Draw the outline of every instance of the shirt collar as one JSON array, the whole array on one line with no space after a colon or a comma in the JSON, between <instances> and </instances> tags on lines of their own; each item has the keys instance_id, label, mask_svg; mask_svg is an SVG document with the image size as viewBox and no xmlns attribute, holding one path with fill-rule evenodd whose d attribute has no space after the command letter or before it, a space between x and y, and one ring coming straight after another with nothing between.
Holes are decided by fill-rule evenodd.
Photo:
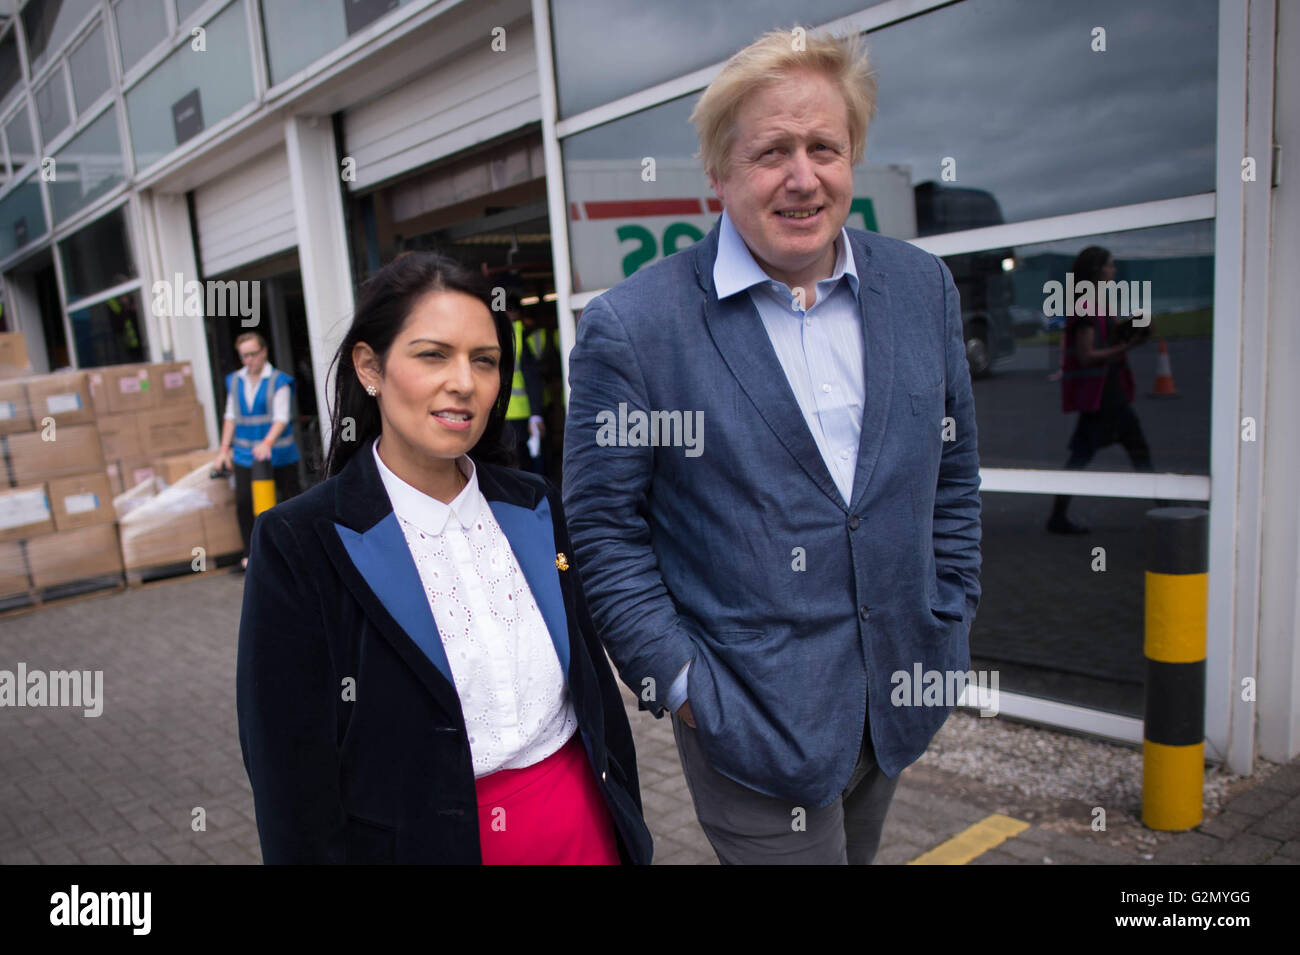
<instances>
[{"instance_id":1,"label":"shirt collar","mask_svg":"<svg viewBox=\"0 0 1300 955\"><path fill-rule=\"evenodd\" d=\"M264 366L260 378L268 376L274 372L272 364L268 361ZM237 375L247 380L251 380L247 366L243 366L238 370Z\"/></svg>"},{"instance_id":2,"label":"shirt collar","mask_svg":"<svg viewBox=\"0 0 1300 955\"><path fill-rule=\"evenodd\" d=\"M760 284L765 285L774 281L758 264L724 208L719 228L718 250L713 269L714 284L718 297L722 299ZM850 276L852 291L857 294L859 281L853 257L849 252L850 248L846 229L842 227L836 242L836 263L831 277L817 282L820 290L825 282L833 285L844 275ZM819 292L818 301L823 297Z\"/></svg>"},{"instance_id":3,"label":"shirt collar","mask_svg":"<svg viewBox=\"0 0 1300 955\"><path fill-rule=\"evenodd\" d=\"M428 535L441 535L450 516L454 513L463 528L469 528L477 518L481 499L474 462L466 454L457 459L458 466L467 479L466 485L453 501L448 505L422 492L396 476L383 462L377 451L380 438L376 438L372 445L372 451L383 483L397 515L413 524Z\"/></svg>"}]
</instances>

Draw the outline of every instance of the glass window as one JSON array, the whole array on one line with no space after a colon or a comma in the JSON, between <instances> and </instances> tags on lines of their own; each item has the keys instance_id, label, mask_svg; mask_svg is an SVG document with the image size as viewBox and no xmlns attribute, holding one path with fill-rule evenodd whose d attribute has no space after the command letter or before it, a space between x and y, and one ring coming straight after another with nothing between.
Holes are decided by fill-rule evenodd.
<instances>
[{"instance_id":1,"label":"glass window","mask_svg":"<svg viewBox=\"0 0 1300 955\"><path fill-rule=\"evenodd\" d=\"M177 0L176 4L178 17L178 22L183 22L196 12L207 0Z\"/></svg>"},{"instance_id":2,"label":"glass window","mask_svg":"<svg viewBox=\"0 0 1300 955\"><path fill-rule=\"evenodd\" d=\"M43 210L39 184L30 176L26 181L18 185L0 201L0 258L5 257L45 234L47 228Z\"/></svg>"},{"instance_id":3,"label":"glass window","mask_svg":"<svg viewBox=\"0 0 1300 955\"><path fill-rule=\"evenodd\" d=\"M914 185L938 182L971 191L972 201L960 210L927 210L918 202L918 232L924 235L1213 191L1215 167L1217 0L1156 0L1136 6L1124 0L1099 0L1086 6L1057 0L966 0L874 32L868 37L879 80L879 108L868 134L867 161L907 168ZM1107 52L1094 52L1092 30L1104 23Z\"/></svg>"},{"instance_id":4,"label":"glass window","mask_svg":"<svg viewBox=\"0 0 1300 955\"><path fill-rule=\"evenodd\" d=\"M174 52L126 93L128 123L137 168L142 169L154 163L185 141L228 116L253 99L252 70L243 2L235 2L205 25L207 51L195 52L188 43Z\"/></svg>"},{"instance_id":5,"label":"glass window","mask_svg":"<svg viewBox=\"0 0 1300 955\"><path fill-rule=\"evenodd\" d=\"M114 9L123 72L127 71L160 43L168 34L164 0L119 0Z\"/></svg>"},{"instance_id":6,"label":"glass window","mask_svg":"<svg viewBox=\"0 0 1300 955\"><path fill-rule=\"evenodd\" d=\"M55 70L47 81L35 90L34 97L42 142L49 143L67 127L70 121L70 114L63 70L60 68Z\"/></svg>"},{"instance_id":7,"label":"glass window","mask_svg":"<svg viewBox=\"0 0 1300 955\"><path fill-rule=\"evenodd\" d=\"M8 101L11 95L20 89L22 76L14 30L10 30L0 42L0 104Z\"/></svg>"},{"instance_id":8,"label":"glass window","mask_svg":"<svg viewBox=\"0 0 1300 955\"><path fill-rule=\"evenodd\" d=\"M125 166L120 143L115 109L111 105L101 115L61 149L55 156L55 179L49 183L52 210L55 221L59 223L125 181Z\"/></svg>"},{"instance_id":9,"label":"glass window","mask_svg":"<svg viewBox=\"0 0 1300 955\"><path fill-rule=\"evenodd\" d=\"M1138 717L1142 717L1146 666L1143 652L1146 512L1154 506L1150 500L1074 496L1068 506L1069 519L1088 528L1083 535L1048 534L1044 525L1055 504L1051 495L982 492L982 598L971 633L972 669L999 672L999 689ZM1207 507L1207 502L1193 502L1190 506Z\"/></svg>"},{"instance_id":10,"label":"glass window","mask_svg":"<svg viewBox=\"0 0 1300 955\"><path fill-rule=\"evenodd\" d=\"M976 371L987 360L993 373L973 381L982 467L1059 469L1065 466L1129 472L1142 464L1132 451L1146 445L1149 468L1159 472L1209 474L1214 262L1213 220L1195 222L945 257L961 298L968 354ZM1067 299L1077 303L1094 266L1075 260L1088 246L1107 250L1113 262L1115 287L1099 311L1112 316L1094 335L1094 347L1101 348L1102 333L1111 345L1134 329L1123 329L1123 316L1149 322L1146 340L1126 352L1128 373L1114 363L1095 366L1092 372L1071 366L1069 383L1062 374L1062 331L1068 324L1073 334L1086 323L1065 313ZM1065 412L1067 394L1071 405L1096 405L1095 413ZM1101 382L1094 387L1070 382L1092 376ZM1100 252L1093 261L1105 264Z\"/></svg>"},{"instance_id":11,"label":"glass window","mask_svg":"<svg viewBox=\"0 0 1300 955\"><path fill-rule=\"evenodd\" d=\"M21 18L26 38L30 69L33 76L54 56L91 12L99 6L99 0L40 0L26 4L22 11Z\"/></svg>"},{"instance_id":12,"label":"glass window","mask_svg":"<svg viewBox=\"0 0 1300 955\"><path fill-rule=\"evenodd\" d=\"M106 43L102 26L96 26L83 43L72 52L69 58L69 66L76 110L80 115L107 91L111 84Z\"/></svg>"},{"instance_id":13,"label":"glass window","mask_svg":"<svg viewBox=\"0 0 1300 955\"><path fill-rule=\"evenodd\" d=\"M351 0L321 3L317 0L262 0L262 15L271 85L277 84L345 42L350 36L409 0Z\"/></svg>"},{"instance_id":14,"label":"glass window","mask_svg":"<svg viewBox=\"0 0 1300 955\"><path fill-rule=\"evenodd\" d=\"M876 4L881 0L804 0L794 11L788 0L662 0L647 4L641 0L603 0L595 13L589 0L551 0L558 99L561 116L569 116L726 59L767 30L799 25L814 27Z\"/></svg>"},{"instance_id":15,"label":"glass window","mask_svg":"<svg viewBox=\"0 0 1300 955\"><path fill-rule=\"evenodd\" d=\"M79 368L142 362L148 360L144 324L141 319L140 296L138 292L132 291L89 307L70 311L69 318L72 327Z\"/></svg>"},{"instance_id":16,"label":"glass window","mask_svg":"<svg viewBox=\"0 0 1300 955\"><path fill-rule=\"evenodd\" d=\"M27 110L25 106L18 110L5 126L5 135L8 145L10 161L16 171L35 158L35 149Z\"/></svg>"},{"instance_id":17,"label":"glass window","mask_svg":"<svg viewBox=\"0 0 1300 955\"><path fill-rule=\"evenodd\" d=\"M119 207L59 243L63 264L67 298L71 302L126 282L136 277L136 270L130 248L129 237L123 210Z\"/></svg>"}]
</instances>

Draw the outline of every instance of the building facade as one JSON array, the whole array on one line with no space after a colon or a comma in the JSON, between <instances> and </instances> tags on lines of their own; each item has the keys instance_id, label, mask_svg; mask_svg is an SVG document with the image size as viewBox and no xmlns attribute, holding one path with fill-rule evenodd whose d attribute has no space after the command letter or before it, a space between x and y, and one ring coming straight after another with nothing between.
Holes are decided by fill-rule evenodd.
<instances>
[{"instance_id":1,"label":"building facade","mask_svg":"<svg viewBox=\"0 0 1300 955\"><path fill-rule=\"evenodd\" d=\"M803 27L863 35L878 71L880 97L848 224L908 240L944 258L960 288L980 433L986 591L972 639L975 666L1000 670L1002 714L1131 742L1142 739L1144 514L1154 499L1187 502L1210 509L1206 755L1236 771L1300 753L1300 506L1290 484L1300 464L1297 297L1300 174L1284 175L1287 141L1300 141L1300 9L1275 0L1098 0L809 0L799 8ZM4 329L24 332L36 372L138 361L191 360L215 445L237 335L254 327L270 341L272 363L295 376L307 481L327 440L330 362L351 316L356 285L403 249L436 248L516 289L541 326L556 325L561 373L584 305L607 286L704 236L721 210L696 162L690 107L729 54L767 29L796 27L779 0L458 0L8 0L0 5L0 248ZM1084 471L1064 468L1074 416L1060 412L1060 323L1044 295L1088 245L1108 249L1133 311L1151 317L1153 340L1130 354L1139 392L1133 404L1151 449L1154 473L1135 473L1118 447L1106 448ZM1049 535L1043 526L1057 494L1089 534Z\"/></svg>"}]
</instances>

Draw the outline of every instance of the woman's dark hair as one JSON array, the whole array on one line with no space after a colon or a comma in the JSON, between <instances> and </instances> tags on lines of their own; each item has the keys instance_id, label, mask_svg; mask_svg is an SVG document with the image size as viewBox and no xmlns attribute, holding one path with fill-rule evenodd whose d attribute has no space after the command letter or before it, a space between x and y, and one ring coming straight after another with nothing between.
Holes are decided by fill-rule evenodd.
<instances>
[{"instance_id":1,"label":"woman's dark hair","mask_svg":"<svg viewBox=\"0 0 1300 955\"><path fill-rule=\"evenodd\" d=\"M1100 280L1102 268L1111 257L1111 253L1106 248L1094 245L1084 248L1076 257L1071 268L1076 282L1084 281L1095 282Z\"/></svg>"},{"instance_id":2,"label":"woman's dark hair","mask_svg":"<svg viewBox=\"0 0 1300 955\"><path fill-rule=\"evenodd\" d=\"M503 442L505 415L510 398L515 356L513 330L505 312L493 309L487 282L455 261L432 252L404 252L362 285L353 320L330 365L338 364L331 413L331 433L325 473L326 478L339 474L355 452L369 444L383 429L376 398L369 397L358 378L351 354L357 342L367 343L377 356L382 370L386 365L391 346L419 299L431 292L453 291L469 295L487 306L494 322L501 351L499 392L483 435L469 453L476 462L508 464L511 457ZM341 423L351 418L355 429L349 440L343 440Z\"/></svg>"}]
</instances>

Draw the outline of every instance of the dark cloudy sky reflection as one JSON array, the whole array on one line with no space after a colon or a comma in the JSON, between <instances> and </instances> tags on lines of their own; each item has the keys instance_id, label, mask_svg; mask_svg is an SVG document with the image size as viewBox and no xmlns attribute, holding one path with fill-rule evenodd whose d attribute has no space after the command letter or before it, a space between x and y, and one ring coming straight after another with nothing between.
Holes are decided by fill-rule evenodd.
<instances>
[{"instance_id":1,"label":"dark cloudy sky reflection","mask_svg":"<svg viewBox=\"0 0 1300 955\"><path fill-rule=\"evenodd\" d=\"M993 193L1007 222L1214 191L1217 0L1089 0L966 0L867 35L879 76L879 110L868 134L867 161L909 167L913 184L938 178L943 156L957 159L957 186ZM635 174L642 156L688 157L699 147L687 118L697 93L563 140L568 159L628 159ZM616 19L603 24L609 49L626 45ZM1091 51L1091 31L1096 25L1106 28L1107 52ZM751 33L772 26L764 21Z\"/></svg>"}]
</instances>

